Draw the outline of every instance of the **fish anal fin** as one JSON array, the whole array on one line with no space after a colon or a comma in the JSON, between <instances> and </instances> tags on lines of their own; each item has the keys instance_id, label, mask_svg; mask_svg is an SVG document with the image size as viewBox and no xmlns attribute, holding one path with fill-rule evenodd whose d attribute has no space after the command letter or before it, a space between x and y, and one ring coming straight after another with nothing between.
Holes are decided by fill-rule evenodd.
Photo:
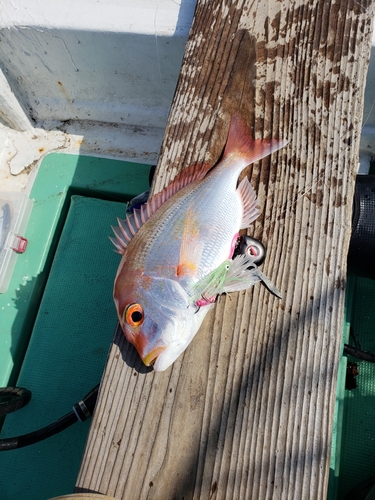
<instances>
[{"instance_id":1,"label":"fish anal fin","mask_svg":"<svg viewBox=\"0 0 375 500\"><path fill-rule=\"evenodd\" d=\"M280 149L286 145L288 141L281 139L252 139L248 126L239 114L236 113L232 115L228 136L228 137L223 155L223 159L234 154L238 157L242 158L244 167L261 159Z\"/></svg>"},{"instance_id":2,"label":"fish anal fin","mask_svg":"<svg viewBox=\"0 0 375 500\"><path fill-rule=\"evenodd\" d=\"M260 213L257 207L257 198L255 193L250 183L246 177L240 182L237 191L241 199L243 207L243 212L241 224L240 229L248 228L253 221L258 218Z\"/></svg>"}]
</instances>

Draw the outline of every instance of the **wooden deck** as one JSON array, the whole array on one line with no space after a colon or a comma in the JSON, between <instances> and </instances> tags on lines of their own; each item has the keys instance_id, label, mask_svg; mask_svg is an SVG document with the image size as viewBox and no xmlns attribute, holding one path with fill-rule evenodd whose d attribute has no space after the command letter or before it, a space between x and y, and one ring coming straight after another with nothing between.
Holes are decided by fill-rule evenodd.
<instances>
[{"instance_id":1,"label":"wooden deck","mask_svg":"<svg viewBox=\"0 0 375 500\"><path fill-rule=\"evenodd\" d=\"M158 193L183 167L208 161L215 163L222 151L232 113L239 110L257 137L284 137L290 141L286 148L248 169L250 181L258 194L262 215L248 232L263 241L269 250L263 270L283 293L282 301L274 297L263 287L221 298L188 349L165 373L147 372L120 331L116 333L102 381L100 394L75 490L99 492L121 499L325 499L328 481L330 449L343 316L346 275L346 257L351 227L351 206L358 155L364 89L372 32L373 2L314 0L307 2L246 0L240 1L198 0L196 11L164 139L153 190Z\"/></svg>"}]
</instances>

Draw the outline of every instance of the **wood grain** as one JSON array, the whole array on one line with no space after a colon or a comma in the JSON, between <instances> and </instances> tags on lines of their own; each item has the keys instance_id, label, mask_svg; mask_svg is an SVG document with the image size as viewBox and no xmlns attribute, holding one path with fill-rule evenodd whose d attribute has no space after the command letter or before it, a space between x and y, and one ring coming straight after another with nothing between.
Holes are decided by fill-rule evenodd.
<instances>
[{"instance_id":1,"label":"wood grain","mask_svg":"<svg viewBox=\"0 0 375 500\"><path fill-rule=\"evenodd\" d=\"M346 275L346 258L351 226L351 208L361 128L364 88L370 48L374 5L371 1L334 0L286 1L249 0L239 1L198 1L160 155L153 192L158 192L184 167L205 162L215 163L223 150L232 113L239 110L256 137L282 137L290 140L287 148L245 171L258 194L262 215L248 231L265 242L269 252L263 270L281 290L284 299L278 301L262 287L221 298L186 352L165 372L156 374L145 369L120 331L116 332L102 381L100 395L75 490L100 492L121 499L313 499L326 498L330 449L343 316Z\"/></svg>"}]
</instances>

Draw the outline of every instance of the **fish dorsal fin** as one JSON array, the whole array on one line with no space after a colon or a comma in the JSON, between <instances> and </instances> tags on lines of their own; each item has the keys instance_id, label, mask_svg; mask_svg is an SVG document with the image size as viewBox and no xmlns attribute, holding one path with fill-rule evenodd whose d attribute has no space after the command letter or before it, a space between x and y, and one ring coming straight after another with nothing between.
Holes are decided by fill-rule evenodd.
<instances>
[{"instance_id":1,"label":"fish dorsal fin","mask_svg":"<svg viewBox=\"0 0 375 500\"><path fill-rule=\"evenodd\" d=\"M237 191L242 201L243 208L243 212L241 224L240 229L248 228L253 221L258 217L260 213L256 205L257 203L257 198L255 193L250 183L246 177L245 177L238 186Z\"/></svg>"},{"instance_id":2,"label":"fish dorsal fin","mask_svg":"<svg viewBox=\"0 0 375 500\"><path fill-rule=\"evenodd\" d=\"M117 253L124 254L128 244L133 237L148 219L169 199L180 190L194 181L203 179L207 173L213 166L206 163L199 166L195 165L189 167L182 170L168 186L148 200L147 202L138 209L134 209L132 213L127 215L126 219L118 219L118 227L112 227L115 238L109 237L116 249Z\"/></svg>"},{"instance_id":3,"label":"fish dorsal fin","mask_svg":"<svg viewBox=\"0 0 375 500\"><path fill-rule=\"evenodd\" d=\"M115 236L115 238L110 237L110 239L116 248L116 252L120 254L124 254L128 244L144 223L149 217L146 218L147 214L145 208L145 204L139 209L134 209L132 214L127 214L126 219L117 218L118 225L117 227L111 226Z\"/></svg>"},{"instance_id":4,"label":"fish dorsal fin","mask_svg":"<svg viewBox=\"0 0 375 500\"><path fill-rule=\"evenodd\" d=\"M250 136L250 132L247 125L240 115L234 114L231 119L227 142L223 154L223 160L234 154L237 158L242 160L241 164L243 169L250 164L260 160L285 146L288 141L281 139L254 139Z\"/></svg>"},{"instance_id":5,"label":"fish dorsal fin","mask_svg":"<svg viewBox=\"0 0 375 500\"><path fill-rule=\"evenodd\" d=\"M203 179L206 175L213 167L213 165L209 163L204 163L200 164L192 165L182 170L172 181L169 185L151 199L156 198L160 195L165 191L166 195L165 201L171 197L186 186L190 184L195 181Z\"/></svg>"}]
</instances>

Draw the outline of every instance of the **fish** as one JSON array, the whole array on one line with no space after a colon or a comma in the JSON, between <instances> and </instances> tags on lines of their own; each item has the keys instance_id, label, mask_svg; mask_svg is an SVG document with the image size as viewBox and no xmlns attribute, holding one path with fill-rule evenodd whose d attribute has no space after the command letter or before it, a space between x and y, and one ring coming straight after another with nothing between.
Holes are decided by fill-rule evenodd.
<instances>
[{"instance_id":1,"label":"fish","mask_svg":"<svg viewBox=\"0 0 375 500\"><path fill-rule=\"evenodd\" d=\"M246 289L262 279L252 256L239 255L232 259L240 229L246 229L259 215L256 195L246 176L237 186L239 174L250 164L263 158L285 146L287 141L280 139L252 139L245 121L238 113L231 117L227 141L221 158L215 166L204 164L201 168L187 167L164 189L123 219L118 219L118 227L112 227L115 236L111 240L122 257L115 277L113 295L119 322L127 340L135 346L143 363L158 372L166 370L183 352L195 336L209 310L213 307L219 295Z\"/></svg>"}]
</instances>

